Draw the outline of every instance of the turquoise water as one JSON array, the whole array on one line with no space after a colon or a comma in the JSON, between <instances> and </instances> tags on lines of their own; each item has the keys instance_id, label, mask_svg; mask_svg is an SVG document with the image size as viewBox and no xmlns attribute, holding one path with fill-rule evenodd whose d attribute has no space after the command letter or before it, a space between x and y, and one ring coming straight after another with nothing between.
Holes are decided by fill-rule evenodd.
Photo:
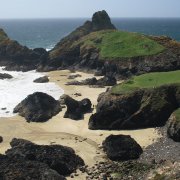
<instances>
[{"instance_id":1,"label":"turquoise water","mask_svg":"<svg viewBox=\"0 0 180 180\"><path fill-rule=\"evenodd\" d=\"M30 19L25 20L0 20L0 28L2 28L6 31L10 38L11 38L30 48L42 47L48 49L48 50L54 47L55 44L60 41L60 39L67 35L76 28L84 23L88 19ZM155 19L149 18L113 18L112 21L118 29L124 30L128 31L139 32L146 34L157 35L166 35L171 37L176 40L180 41L180 18L159 18Z\"/></svg>"}]
</instances>

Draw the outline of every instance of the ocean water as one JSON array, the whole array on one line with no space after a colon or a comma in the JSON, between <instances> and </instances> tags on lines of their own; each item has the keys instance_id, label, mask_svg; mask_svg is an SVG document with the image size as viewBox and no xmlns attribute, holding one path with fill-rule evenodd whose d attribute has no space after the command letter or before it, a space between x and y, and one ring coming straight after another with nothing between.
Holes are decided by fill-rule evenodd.
<instances>
[{"instance_id":1,"label":"ocean water","mask_svg":"<svg viewBox=\"0 0 180 180\"><path fill-rule=\"evenodd\" d=\"M67 35L71 32L76 28L83 24L87 19L81 18L77 19L43 19L9 20L4 20L0 19L0 28L2 28L6 31L10 38L11 38L30 48L34 48L41 47L45 48L48 50L52 49L56 43L60 41L60 39ZM112 21L118 29L129 31L136 32L153 35L165 35L177 40L180 41L180 18L113 18Z\"/></svg>"},{"instance_id":2,"label":"ocean water","mask_svg":"<svg viewBox=\"0 0 180 180\"><path fill-rule=\"evenodd\" d=\"M7 73L13 76L13 78L12 79L8 79L0 80L0 117L9 117L14 116L13 111L14 107L30 94L34 93L35 92L43 92L48 94L57 99L64 93L63 89L62 89L54 83L48 82L50 83L33 83L33 79L34 80L40 77L44 76L44 74L33 71L25 72L7 71L3 70L3 67L0 67L0 73ZM3 108L7 108L5 110L1 109Z\"/></svg>"}]
</instances>

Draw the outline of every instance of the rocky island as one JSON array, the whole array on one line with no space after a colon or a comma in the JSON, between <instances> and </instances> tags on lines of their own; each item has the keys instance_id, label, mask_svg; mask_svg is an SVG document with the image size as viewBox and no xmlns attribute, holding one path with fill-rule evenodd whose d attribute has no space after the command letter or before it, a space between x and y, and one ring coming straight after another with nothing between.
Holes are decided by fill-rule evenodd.
<instances>
[{"instance_id":1,"label":"rocky island","mask_svg":"<svg viewBox=\"0 0 180 180\"><path fill-rule=\"evenodd\" d=\"M34 69L43 72L47 72L47 76L42 77L34 82L54 82L64 89L65 94L58 101L46 94L39 92L30 95L17 105L14 109L14 113L21 115L1 120L1 125L0 129L2 141L0 145L2 147L0 158L0 179L25 179L23 178L46 180L66 179L123 179L127 180L146 179L154 180L167 179L178 179L180 175L179 169L180 165L180 117L179 113L180 103L180 43L168 37L162 36L158 37L131 32L120 31L116 29L106 11L99 11L94 14L91 21L86 22L60 41L53 49L48 52L42 48L30 49L21 45L17 42L10 39L4 31L0 29L0 65L5 66L7 70L27 71ZM9 134L13 126L14 132Z\"/></svg>"}]
</instances>

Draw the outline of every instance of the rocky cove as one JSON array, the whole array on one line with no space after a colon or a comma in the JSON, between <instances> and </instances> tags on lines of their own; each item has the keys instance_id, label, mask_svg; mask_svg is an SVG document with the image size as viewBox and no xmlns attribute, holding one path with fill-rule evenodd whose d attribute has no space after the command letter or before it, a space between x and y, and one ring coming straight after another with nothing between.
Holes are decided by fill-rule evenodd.
<instances>
[{"instance_id":1,"label":"rocky cove","mask_svg":"<svg viewBox=\"0 0 180 180\"><path fill-rule=\"evenodd\" d=\"M102 42L107 33L116 35L115 28L106 12L102 11L94 14L92 20L87 22L62 40L49 53L40 48L31 50L9 39L1 29L2 36L0 45L1 64L6 66L6 70L28 70L47 71L50 83L54 83L63 89L66 95L61 96L62 91L57 93L58 98L53 98L50 92L30 92L13 107L15 113L20 113L14 117L0 118L1 125L0 129L1 137L0 152L5 155L0 155L0 178L15 179L27 177L31 179L123 179L155 179L163 177L171 179L178 179L179 175L178 167L180 154L179 137L179 120L180 94L178 77L176 83L165 84L154 87L153 78L147 78L148 84L153 83L152 87L136 87L119 90L126 83L133 86L136 82L131 79L116 85L118 80L127 79L133 76L155 71L155 72L178 70L180 61L179 56L179 43L167 37L137 37L148 42L148 45L144 45L145 53L158 49L158 53L141 56L112 59L103 59L99 49L93 45ZM86 38L94 44L87 44L82 38ZM93 39L96 32L103 37ZM38 81L47 81L47 77L36 80ZM39 77L31 78L32 82ZM27 172L29 165L32 170ZM170 169L168 174L165 167ZM13 76L10 71L6 72Z\"/></svg>"}]
</instances>

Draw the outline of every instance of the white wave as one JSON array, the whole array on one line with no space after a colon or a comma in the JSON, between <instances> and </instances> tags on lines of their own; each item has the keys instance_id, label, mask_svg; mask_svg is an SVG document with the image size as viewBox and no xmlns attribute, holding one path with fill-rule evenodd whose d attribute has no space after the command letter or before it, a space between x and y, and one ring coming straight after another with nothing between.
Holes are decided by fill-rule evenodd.
<instances>
[{"instance_id":1,"label":"white wave","mask_svg":"<svg viewBox=\"0 0 180 180\"><path fill-rule=\"evenodd\" d=\"M7 71L3 70L3 67L0 67L0 73L7 73L13 76L13 78L12 79L8 79L0 80L0 117L9 117L14 116L13 111L14 107L30 94L34 93L35 92L43 92L48 94L57 99L64 93L63 89L62 89L54 83L51 82L47 83L33 83L33 79L34 80L45 75L45 73L40 73L33 71L23 72L11 71Z\"/></svg>"}]
</instances>

